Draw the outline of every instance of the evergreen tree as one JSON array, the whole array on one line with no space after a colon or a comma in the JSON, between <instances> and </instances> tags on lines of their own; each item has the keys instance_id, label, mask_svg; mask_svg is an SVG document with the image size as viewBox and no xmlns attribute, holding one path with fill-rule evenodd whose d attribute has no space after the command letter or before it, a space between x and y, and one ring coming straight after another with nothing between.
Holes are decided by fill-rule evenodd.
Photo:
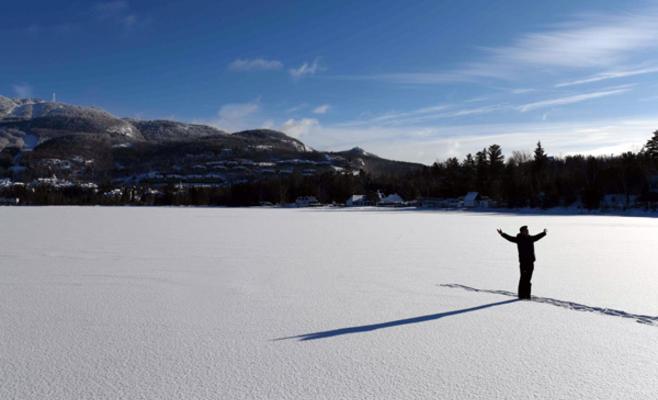
<instances>
[{"instance_id":1,"label":"evergreen tree","mask_svg":"<svg viewBox=\"0 0 658 400\"><path fill-rule=\"evenodd\" d=\"M468 153L465 158L463 162L463 167L469 169L473 168L474 170L475 165L475 161L471 153Z\"/></svg>"},{"instance_id":2,"label":"evergreen tree","mask_svg":"<svg viewBox=\"0 0 658 400\"><path fill-rule=\"evenodd\" d=\"M503 195L503 190L502 185L504 165L504 157L500 146L496 144L492 144L487 150L489 165L489 172L487 189L487 194L497 199L502 199Z\"/></svg>"},{"instance_id":3,"label":"evergreen tree","mask_svg":"<svg viewBox=\"0 0 658 400\"><path fill-rule=\"evenodd\" d=\"M652 138L648 140L644 148L644 152L652 159L654 160L658 160L658 130L655 130Z\"/></svg>"},{"instance_id":4,"label":"evergreen tree","mask_svg":"<svg viewBox=\"0 0 658 400\"><path fill-rule=\"evenodd\" d=\"M504 157L502 154L502 150L500 146L496 144L492 144L487 150L487 154L489 161L490 169L494 171L499 171L504 165Z\"/></svg>"},{"instance_id":5,"label":"evergreen tree","mask_svg":"<svg viewBox=\"0 0 658 400\"><path fill-rule=\"evenodd\" d=\"M452 157L445 162L446 176L445 182L446 190L448 196L452 197L460 195L463 192L462 185L463 187L461 166L458 159L454 157Z\"/></svg>"},{"instance_id":6,"label":"evergreen tree","mask_svg":"<svg viewBox=\"0 0 658 400\"><path fill-rule=\"evenodd\" d=\"M489 165L487 159L487 149L485 148L481 151L477 152L475 157L476 179L476 190L482 193L486 193L488 191L487 187L488 175L488 169Z\"/></svg>"},{"instance_id":7,"label":"evergreen tree","mask_svg":"<svg viewBox=\"0 0 658 400\"><path fill-rule=\"evenodd\" d=\"M537 141L537 146L534 152L534 161L536 165L543 166L545 163L548 157L547 157L543 148L540 141Z\"/></svg>"},{"instance_id":8,"label":"evergreen tree","mask_svg":"<svg viewBox=\"0 0 658 400\"><path fill-rule=\"evenodd\" d=\"M545 189L546 183L546 171L545 173L548 158L545 153L540 141L538 141L536 149L534 151L534 158L532 162L532 193L531 197L532 197L531 203L540 205L542 207L546 207Z\"/></svg>"}]
</instances>

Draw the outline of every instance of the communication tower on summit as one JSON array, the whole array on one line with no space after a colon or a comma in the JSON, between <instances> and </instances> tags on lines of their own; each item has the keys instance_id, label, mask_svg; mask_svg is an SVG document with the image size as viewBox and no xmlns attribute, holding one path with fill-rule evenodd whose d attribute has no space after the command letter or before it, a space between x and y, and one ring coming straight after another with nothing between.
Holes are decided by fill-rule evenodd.
<instances>
[{"instance_id":1,"label":"communication tower on summit","mask_svg":"<svg viewBox=\"0 0 658 400\"><path fill-rule=\"evenodd\" d=\"M53 92L52 95L52 102L56 102L56 92Z\"/></svg>"}]
</instances>

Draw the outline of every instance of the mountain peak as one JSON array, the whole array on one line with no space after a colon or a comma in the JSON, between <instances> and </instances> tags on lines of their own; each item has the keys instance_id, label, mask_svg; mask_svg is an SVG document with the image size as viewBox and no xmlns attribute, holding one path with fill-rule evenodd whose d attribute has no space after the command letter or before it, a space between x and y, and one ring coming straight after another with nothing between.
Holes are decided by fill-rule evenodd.
<instances>
[{"instance_id":1,"label":"mountain peak","mask_svg":"<svg viewBox=\"0 0 658 400\"><path fill-rule=\"evenodd\" d=\"M377 156L364 150L363 148L357 146L345 151L341 152L352 157L377 157Z\"/></svg>"}]
</instances>

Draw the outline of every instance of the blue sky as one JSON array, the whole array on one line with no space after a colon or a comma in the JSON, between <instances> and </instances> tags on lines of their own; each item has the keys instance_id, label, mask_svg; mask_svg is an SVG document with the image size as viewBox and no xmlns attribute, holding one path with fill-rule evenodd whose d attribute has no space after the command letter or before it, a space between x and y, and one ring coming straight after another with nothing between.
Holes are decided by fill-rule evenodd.
<instances>
[{"instance_id":1,"label":"blue sky","mask_svg":"<svg viewBox=\"0 0 658 400\"><path fill-rule=\"evenodd\" d=\"M607 154L639 149L658 126L658 2L625 1L444 1L410 2L388 1L334 2L160 1L113 0L109 1L37 1L5 4L0 19L0 94L8 96L50 98L54 90L60 102L98 106L120 116L150 119L161 118L211 124L228 131L264 127L282 130L318 149L336 150L359 146L385 157L428 163L450 156L462 157L492 143L502 144L504 152L530 151L540 139L550 154L563 155L574 153Z\"/></svg>"}]
</instances>

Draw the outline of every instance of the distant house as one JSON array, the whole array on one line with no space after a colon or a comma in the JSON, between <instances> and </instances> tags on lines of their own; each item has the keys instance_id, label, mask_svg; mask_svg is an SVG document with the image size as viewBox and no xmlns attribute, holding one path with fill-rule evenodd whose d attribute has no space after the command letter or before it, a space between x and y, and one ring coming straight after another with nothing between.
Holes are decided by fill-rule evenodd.
<instances>
[{"instance_id":1,"label":"distant house","mask_svg":"<svg viewBox=\"0 0 658 400\"><path fill-rule=\"evenodd\" d=\"M345 204L349 207L355 207L368 206L373 204L368 200L366 195L352 195L351 197L346 200Z\"/></svg>"},{"instance_id":2,"label":"distant house","mask_svg":"<svg viewBox=\"0 0 658 400\"><path fill-rule=\"evenodd\" d=\"M638 196L634 195L618 194L607 194L602 197L601 203L602 208L622 210L634 207L637 203Z\"/></svg>"},{"instance_id":3,"label":"distant house","mask_svg":"<svg viewBox=\"0 0 658 400\"><path fill-rule=\"evenodd\" d=\"M463 207L470 208L477 207L481 204L480 203L481 198L479 192L468 192L464 198L463 203Z\"/></svg>"},{"instance_id":4,"label":"distant house","mask_svg":"<svg viewBox=\"0 0 658 400\"><path fill-rule=\"evenodd\" d=\"M295 204L298 207L310 207L317 206L321 205L317 198L313 196L301 196L296 199Z\"/></svg>"},{"instance_id":5,"label":"distant house","mask_svg":"<svg viewBox=\"0 0 658 400\"><path fill-rule=\"evenodd\" d=\"M379 206L390 206L388 207L402 206L406 203L404 201L398 194L394 193L389 195L382 198L378 203Z\"/></svg>"}]
</instances>

